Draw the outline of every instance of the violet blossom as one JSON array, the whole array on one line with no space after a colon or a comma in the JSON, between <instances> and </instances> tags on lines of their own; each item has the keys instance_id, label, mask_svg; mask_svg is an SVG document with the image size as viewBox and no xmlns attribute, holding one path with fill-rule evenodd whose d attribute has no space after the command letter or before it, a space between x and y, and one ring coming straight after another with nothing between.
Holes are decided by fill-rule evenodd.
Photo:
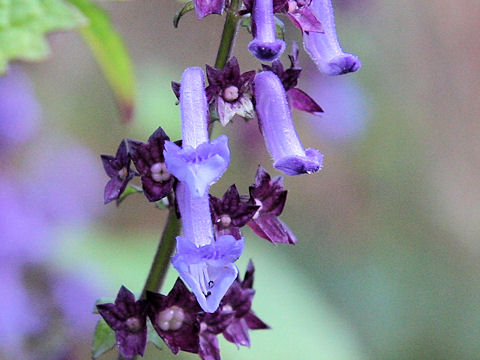
<instances>
[{"instance_id":1,"label":"violet blossom","mask_svg":"<svg viewBox=\"0 0 480 360\"><path fill-rule=\"evenodd\" d=\"M286 3L285 11L287 15L295 26L299 28L303 32L307 34L311 32L322 33L324 32L322 24L317 17L315 13L311 8L312 0L287 0Z\"/></svg>"},{"instance_id":2,"label":"violet blossom","mask_svg":"<svg viewBox=\"0 0 480 360\"><path fill-rule=\"evenodd\" d=\"M317 18L323 26L324 33L304 33L304 47L321 72L327 75L339 75L357 71L361 68L361 63L357 56L353 54L343 52L338 40L336 32L333 8L330 0L312 0L311 7Z\"/></svg>"},{"instance_id":3,"label":"violet blossom","mask_svg":"<svg viewBox=\"0 0 480 360\"><path fill-rule=\"evenodd\" d=\"M127 359L131 359L138 354L143 356L145 350L147 339L147 328L146 323L147 301L142 299L135 301L135 297L133 293L123 286L122 286L114 303L102 304L97 305L98 312L103 317L106 322L115 332L116 339L120 354Z\"/></svg>"},{"instance_id":4,"label":"violet blossom","mask_svg":"<svg viewBox=\"0 0 480 360\"><path fill-rule=\"evenodd\" d=\"M275 23L273 0L253 0L252 13L252 32L254 39L249 43L248 48L251 53L257 58L262 61L273 61L279 58L285 49L285 41L276 38Z\"/></svg>"},{"instance_id":5,"label":"violet blossom","mask_svg":"<svg viewBox=\"0 0 480 360\"><path fill-rule=\"evenodd\" d=\"M284 88L279 78L273 72L265 71L256 75L254 82L254 91L256 103L256 109L260 127L266 143L267 148L272 156L274 161L274 167L288 175L310 174L319 171L322 167L323 155L317 150L313 148L309 148L305 150L299 139L291 118L291 114Z\"/></svg>"},{"instance_id":6,"label":"violet blossom","mask_svg":"<svg viewBox=\"0 0 480 360\"><path fill-rule=\"evenodd\" d=\"M238 271L233 263L243 253L244 239L238 240L229 235L220 236L215 239L211 220L208 193L209 186L221 176L229 164L229 150L226 136L222 136L210 142L208 140L208 108L204 86L203 71L199 68L189 68L183 73L180 89L180 104L182 123L182 147L166 141L164 154L167 168L180 181L175 191L183 227L183 236L177 237L176 255L172 259L172 263L179 273L181 277L194 293L200 306L207 312L215 312L225 293L236 278Z\"/></svg>"}]
</instances>

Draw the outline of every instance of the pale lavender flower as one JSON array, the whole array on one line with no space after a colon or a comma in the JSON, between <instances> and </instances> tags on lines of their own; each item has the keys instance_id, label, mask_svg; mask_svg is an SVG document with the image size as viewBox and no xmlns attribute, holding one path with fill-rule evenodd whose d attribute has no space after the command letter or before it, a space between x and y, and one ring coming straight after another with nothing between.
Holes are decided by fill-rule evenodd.
<instances>
[{"instance_id":1,"label":"pale lavender flower","mask_svg":"<svg viewBox=\"0 0 480 360\"><path fill-rule=\"evenodd\" d=\"M325 33L315 33L317 32L304 33L304 47L321 72L327 75L339 75L357 71L361 68L361 63L357 56L353 54L343 52L338 40L336 32L333 9L331 0L312 0L311 7L317 18L321 23Z\"/></svg>"},{"instance_id":2,"label":"pale lavender flower","mask_svg":"<svg viewBox=\"0 0 480 360\"><path fill-rule=\"evenodd\" d=\"M254 38L248 46L249 51L257 58L262 61L273 61L279 58L285 49L285 41L276 38L275 27L274 9L272 0L254 0L252 11L252 31Z\"/></svg>"},{"instance_id":3,"label":"pale lavender flower","mask_svg":"<svg viewBox=\"0 0 480 360\"><path fill-rule=\"evenodd\" d=\"M311 148L305 150L299 139L292 121L290 110L283 85L278 77L273 72L265 71L256 75L254 82L254 91L256 102L256 109L261 131L262 131L267 147L274 160L274 167L288 175L297 175L318 172L322 167L323 156L318 150Z\"/></svg>"},{"instance_id":4,"label":"pale lavender flower","mask_svg":"<svg viewBox=\"0 0 480 360\"><path fill-rule=\"evenodd\" d=\"M180 89L180 103L182 123L182 147L166 140L164 154L167 170L180 181L186 182L195 196L201 197L208 194L208 187L219 179L229 165L230 153L228 146L228 138L223 135L212 141L208 142L208 107L204 87L204 80L203 71L199 68L189 68L184 72Z\"/></svg>"},{"instance_id":5,"label":"pale lavender flower","mask_svg":"<svg viewBox=\"0 0 480 360\"><path fill-rule=\"evenodd\" d=\"M208 108L204 85L203 71L199 68L189 68L183 73L180 89L180 104L182 123L182 148L170 142L166 142L164 154L167 168L179 181L176 191L176 197L183 224L183 236L177 237L177 253L171 261L181 277L193 292L203 310L207 312L214 312L226 292L237 276L238 270L233 263L240 255L243 250L244 239L237 240L232 236L221 236L215 240L210 212L208 193L209 186L218 179L228 166L230 154L226 135L208 143Z\"/></svg>"},{"instance_id":6,"label":"pale lavender flower","mask_svg":"<svg viewBox=\"0 0 480 360\"><path fill-rule=\"evenodd\" d=\"M39 126L41 114L40 106L37 101L34 94L29 80L25 73L18 67L12 67L6 76L0 76L0 146L10 146L23 143L31 138Z\"/></svg>"}]
</instances>

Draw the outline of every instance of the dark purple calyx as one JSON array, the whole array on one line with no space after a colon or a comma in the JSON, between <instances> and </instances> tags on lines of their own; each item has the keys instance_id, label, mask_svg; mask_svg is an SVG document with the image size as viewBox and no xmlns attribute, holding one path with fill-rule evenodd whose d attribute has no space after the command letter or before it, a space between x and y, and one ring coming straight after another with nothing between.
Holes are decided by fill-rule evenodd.
<instances>
[{"instance_id":1,"label":"dark purple calyx","mask_svg":"<svg viewBox=\"0 0 480 360\"><path fill-rule=\"evenodd\" d=\"M283 177L276 177L272 179L263 167L259 166L255 179L255 183L249 188L250 196L249 202L258 206L259 208L248 225L257 235L273 243L285 243L294 244L298 241L291 231L278 217L283 210L286 201L287 193L283 186Z\"/></svg>"},{"instance_id":2,"label":"dark purple calyx","mask_svg":"<svg viewBox=\"0 0 480 360\"><path fill-rule=\"evenodd\" d=\"M136 172L130 169L131 159L130 155L127 150L126 142L123 139L119 146L115 156L107 155L101 155L101 158L105 172L110 178L105 187L104 194L104 203L106 204L119 198L124 191L128 183L136 175Z\"/></svg>"},{"instance_id":3,"label":"dark purple calyx","mask_svg":"<svg viewBox=\"0 0 480 360\"><path fill-rule=\"evenodd\" d=\"M259 206L248 203L242 202L235 184L232 184L220 200L210 194L210 204L212 219L216 235L233 235L237 240L241 238L240 228L247 224L255 214L259 208Z\"/></svg>"},{"instance_id":4,"label":"dark purple calyx","mask_svg":"<svg viewBox=\"0 0 480 360\"><path fill-rule=\"evenodd\" d=\"M170 139L160 126L150 137L147 143L143 143L139 141L129 140L130 153L133 161L140 174L144 193L148 200L152 202L157 201L165 197L171 192L175 179L168 171L165 165L165 161L163 153L165 141Z\"/></svg>"},{"instance_id":5,"label":"dark purple calyx","mask_svg":"<svg viewBox=\"0 0 480 360\"><path fill-rule=\"evenodd\" d=\"M129 290L122 286L114 303L103 304L97 305L98 312L106 322L115 332L116 339L120 354L126 359L130 359L137 355L143 355L145 350L147 339L147 328L146 324L147 308L147 304L145 300L139 300L135 301L135 296Z\"/></svg>"},{"instance_id":6,"label":"dark purple calyx","mask_svg":"<svg viewBox=\"0 0 480 360\"><path fill-rule=\"evenodd\" d=\"M174 354L181 350L193 353L198 353L199 349L199 333L200 327L196 317L201 310L194 295L189 291L180 278L178 278L174 286L167 296L151 292L147 292L147 300L149 304L148 311L148 315L155 330Z\"/></svg>"}]
</instances>

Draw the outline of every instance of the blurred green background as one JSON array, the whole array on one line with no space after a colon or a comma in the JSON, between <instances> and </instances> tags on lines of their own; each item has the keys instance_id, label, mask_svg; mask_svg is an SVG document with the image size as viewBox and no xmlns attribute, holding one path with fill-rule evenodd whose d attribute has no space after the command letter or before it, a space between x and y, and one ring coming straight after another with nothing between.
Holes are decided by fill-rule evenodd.
<instances>
[{"instance_id":1,"label":"blurred green background","mask_svg":"<svg viewBox=\"0 0 480 360\"><path fill-rule=\"evenodd\" d=\"M242 274L250 257L257 268L254 310L273 330L251 332L252 348L239 350L222 340L221 351L223 359L311 360L414 359L480 359L480 100L480 2L476 0L424 1L345 0L336 2L337 30L344 50L357 54L364 64L360 72L331 80L320 77L308 56L301 50L300 62L305 69L298 87L309 91L328 115L329 106L340 114L344 111L350 116L344 123L331 120L334 131L327 131L320 118L294 112L294 120L305 147L315 147L325 154L325 167L319 174L285 179L289 199L282 217L299 239L298 245L275 247L246 230L247 248L238 265ZM73 138L96 154L113 154L121 138L128 137L145 141L159 125L174 139L180 138L179 111L169 81L179 81L184 68L214 63L223 18L214 15L198 22L191 13L182 18L179 29L173 29L171 18L181 6L176 1L134 0L120 3L103 2L131 52L138 81L136 118L132 124L122 125L109 87L77 32L51 35L52 57L46 62L23 65L34 83L35 92L43 108L43 126L40 138ZM122 283L133 291L140 291L149 268L166 215L137 196L132 196L118 208L108 204L93 224L59 227L54 264L65 271L82 269L90 274L91 281L103 284L104 296L113 297ZM231 137L232 165L211 191L220 196L233 181L242 193L247 192L259 163L276 175L255 122L236 121L226 129L217 126L214 134L226 133ZM234 50L243 72L261 66L246 50L251 35L241 30ZM193 355L183 353L176 357L149 347L145 359L196 359ZM287 38L301 43L301 33L287 23ZM88 340L82 340L82 358L88 358ZM176 275L171 270L165 290L172 285ZM98 192L98 207L102 206L102 192ZM115 359L113 352L104 358Z\"/></svg>"}]
</instances>

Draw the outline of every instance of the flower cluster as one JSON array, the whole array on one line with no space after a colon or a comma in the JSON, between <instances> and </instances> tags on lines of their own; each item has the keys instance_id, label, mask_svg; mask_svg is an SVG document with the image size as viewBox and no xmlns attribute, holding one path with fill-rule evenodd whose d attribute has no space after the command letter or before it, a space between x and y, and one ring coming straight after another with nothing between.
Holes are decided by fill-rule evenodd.
<instances>
[{"instance_id":1,"label":"flower cluster","mask_svg":"<svg viewBox=\"0 0 480 360\"><path fill-rule=\"evenodd\" d=\"M142 191L150 202L155 202L167 197L170 210L175 206L182 223L183 234L176 237L176 250L170 261L181 277L167 296L147 291L145 298L135 301L134 295L125 288L120 289L116 302L97 306L99 312L115 332L120 353L128 359L144 352L147 339L147 315L158 334L175 354L180 350L196 353L204 360L220 360L217 335L222 334L229 341L237 345L250 346L248 330L269 328L251 310L253 295L253 263L249 265L243 281L239 279L235 262L242 254L245 242L241 227L248 226L258 236L274 244L296 244L298 239L279 218L285 206L287 195L281 176L273 177L260 165L247 195L240 194L235 183L230 186L221 199L209 194L211 186L218 181L230 164L230 151L227 135L221 135L211 141L208 128L217 120L225 127L237 117L249 120L256 118L267 149L273 160L273 167L289 176L317 173L323 166L323 154L315 148L304 148L292 120L292 107L319 116L323 111L315 100L297 86L302 69L298 62L298 46L293 42L289 68L285 68L279 59L286 47L285 41L276 37L276 14L284 14L303 32L305 48L321 71L328 75L340 75L358 70L361 64L356 56L342 51L336 36L331 2L327 0L244 0L241 7L231 10L232 2L194 0L194 7L199 19L211 14L221 14L225 8L239 17L249 17L253 38L247 49L258 59L272 64L262 64L262 69L242 72L235 56L226 60L218 68L206 64L206 73L199 67L185 69L180 83L172 82L172 89L180 104L182 140L173 143L160 127L145 143L130 139L121 141L116 156L102 155L103 166L110 179L105 188L104 201L120 200L130 181L136 177L141 177L141 188L132 188L138 192ZM130 168L132 160L136 170Z\"/></svg>"},{"instance_id":2,"label":"flower cluster","mask_svg":"<svg viewBox=\"0 0 480 360\"><path fill-rule=\"evenodd\" d=\"M205 313L199 306L193 293L190 292L179 277L168 295L164 295L153 292L147 292L146 299L135 300L134 294L122 286L114 303L98 304L97 310L111 328L115 331L116 341L122 356L126 359L131 359L135 356L144 354L147 341L147 316L158 335L162 338L171 351L176 354L181 350L193 353L198 353L203 360L220 359L220 352L218 344L217 335L223 334L226 340L240 346L250 346L250 342L248 330L269 329L268 325L258 318L251 309L252 302L255 292L253 288L254 272L253 264L250 260L243 280L237 277L223 298L217 310L212 313Z\"/></svg>"}]
</instances>

